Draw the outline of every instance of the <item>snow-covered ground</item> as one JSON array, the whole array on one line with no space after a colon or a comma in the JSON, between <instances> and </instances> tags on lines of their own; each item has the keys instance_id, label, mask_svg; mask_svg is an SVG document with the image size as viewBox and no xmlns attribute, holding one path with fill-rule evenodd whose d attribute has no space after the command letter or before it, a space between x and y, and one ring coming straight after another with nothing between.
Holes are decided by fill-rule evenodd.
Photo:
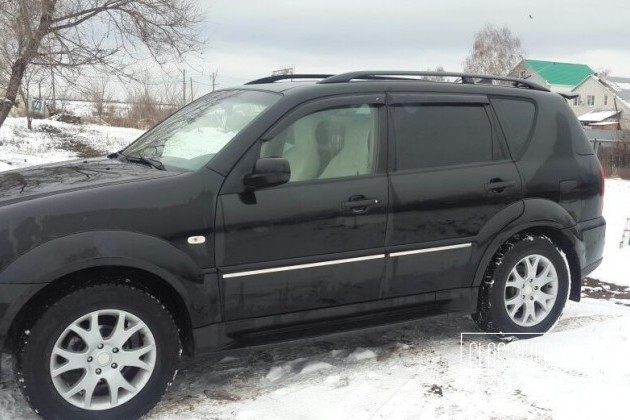
<instances>
[{"instance_id":1,"label":"snow-covered ground","mask_svg":"<svg viewBox=\"0 0 630 420\"><path fill-rule=\"evenodd\" d=\"M59 108L64 112L66 112L72 115L83 117L91 117L96 115L96 107L93 101L68 100L63 101L58 101L57 106ZM131 104L118 102L106 102L102 105L104 109L110 112L112 111L117 114L122 115L126 115L129 111Z\"/></svg>"},{"instance_id":2,"label":"snow-covered ground","mask_svg":"<svg viewBox=\"0 0 630 420\"><path fill-rule=\"evenodd\" d=\"M33 121L33 130L27 130L25 118L8 118L0 129L0 171L21 167L72 159L79 157L85 157L81 153L93 155L102 154L120 150L141 135L143 131L134 129L96 125L73 125L49 119Z\"/></svg>"},{"instance_id":3,"label":"snow-covered ground","mask_svg":"<svg viewBox=\"0 0 630 420\"><path fill-rule=\"evenodd\" d=\"M624 237L624 230L630 229L630 181L614 179L607 179L605 189L604 210L607 226L605 251L603 264L590 276L609 283L630 287L630 238L629 231ZM624 243L622 248L622 239Z\"/></svg>"},{"instance_id":4,"label":"snow-covered ground","mask_svg":"<svg viewBox=\"0 0 630 420\"><path fill-rule=\"evenodd\" d=\"M590 276L603 281L589 280L582 303L569 303L561 320L552 332L543 337L507 343L490 336L480 334L468 316L460 314L435 317L384 329L325 339L307 344L287 344L272 349L244 351L222 359L210 358L185 368L163 400L146 418L153 419L312 419L489 418L552 418L557 419L626 417L625 399L630 390L630 247L618 248L630 213L630 181L608 179L607 183L604 213L608 223L604 264ZM0 170L15 167L69 158L73 153L44 145L45 135L29 135L21 142L9 139L18 121L11 121L9 128L0 130ZM139 131L90 126L76 129L77 134L95 150L106 151L117 150L138 135ZM6 369L0 378L0 419L30 419L34 417L14 384L10 370ZM4 356L3 364L10 365L11 357Z\"/></svg>"}]
</instances>

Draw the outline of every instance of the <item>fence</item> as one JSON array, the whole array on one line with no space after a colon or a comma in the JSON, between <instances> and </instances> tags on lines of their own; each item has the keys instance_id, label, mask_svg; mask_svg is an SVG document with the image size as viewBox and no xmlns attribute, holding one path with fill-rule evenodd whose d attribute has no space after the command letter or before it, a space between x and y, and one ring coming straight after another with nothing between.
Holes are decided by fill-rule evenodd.
<instances>
[{"instance_id":1,"label":"fence","mask_svg":"<svg viewBox=\"0 0 630 420\"><path fill-rule=\"evenodd\" d=\"M604 169L604 172L607 177L630 179L630 141L624 140L590 140Z\"/></svg>"}]
</instances>

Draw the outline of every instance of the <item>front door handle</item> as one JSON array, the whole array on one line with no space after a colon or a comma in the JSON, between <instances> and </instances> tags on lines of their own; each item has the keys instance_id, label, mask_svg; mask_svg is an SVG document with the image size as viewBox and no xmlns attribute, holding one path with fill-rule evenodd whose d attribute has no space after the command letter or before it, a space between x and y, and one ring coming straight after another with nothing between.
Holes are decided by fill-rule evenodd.
<instances>
[{"instance_id":1,"label":"front door handle","mask_svg":"<svg viewBox=\"0 0 630 420\"><path fill-rule=\"evenodd\" d=\"M350 197L348 201L342 202L342 208L351 210L356 213L360 213L366 211L368 207L375 206L379 204L381 200L374 198L366 198L363 196L353 196L355 197Z\"/></svg>"},{"instance_id":2,"label":"front door handle","mask_svg":"<svg viewBox=\"0 0 630 420\"><path fill-rule=\"evenodd\" d=\"M516 181L511 180L507 181L504 181L498 178L497 179L493 179L489 182L484 185L486 190L495 193L499 193L503 192L506 188L512 188L516 186Z\"/></svg>"}]
</instances>

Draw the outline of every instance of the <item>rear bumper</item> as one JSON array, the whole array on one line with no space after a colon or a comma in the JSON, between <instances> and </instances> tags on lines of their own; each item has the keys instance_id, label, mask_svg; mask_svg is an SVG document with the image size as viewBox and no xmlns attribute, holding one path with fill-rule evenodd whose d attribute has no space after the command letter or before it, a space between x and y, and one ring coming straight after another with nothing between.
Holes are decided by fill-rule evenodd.
<instances>
[{"instance_id":1,"label":"rear bumper","mask_svg":"<svg viewBox=\"0 0 630 420\"><path fill-rule=\"evenodd\" d=\"M600 259L584 268L582 268L582 276L585 277L589 275L592 272L600 265L603 260L603 258Z\"/></svg>"},{"instance_id":2,"label":"rear bumper","mask_svg":"<svg viewBox=\"0 0 630 420\"><path fill-rule=\"evenodd\" d=\"M569 258L571 273L571 285L569 299L577 302L580 301L581 293L582 280L599 266L603 259L606 223L604 217L581 222L570 228L565 229L565 234L570 241L575 252L574 256Z\"/></svg>"},{"instance_id":3,"label":"rear bumper","mask_svg":"<svg viewBox=\"0 0 630 420\"><path fill-rule=\"evenodd\" d=\"M604 217L578 223L578 229L581 234L581 238L583 246L583 257L580 255L581 271L581 277L585 277L597 268L602 263L605 241L605 237L606 223Z\"/></svg>"}]
</instances>

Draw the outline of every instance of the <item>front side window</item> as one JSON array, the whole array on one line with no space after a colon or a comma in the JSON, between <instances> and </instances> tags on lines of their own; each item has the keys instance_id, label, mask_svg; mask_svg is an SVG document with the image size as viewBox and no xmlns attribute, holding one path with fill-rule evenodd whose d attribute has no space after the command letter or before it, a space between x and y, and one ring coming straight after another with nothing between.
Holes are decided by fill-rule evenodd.
<instances>
[{"instance_id":1,"label":"front side window","mask_svg":"<svg viewBox=\"0 0 630 420\"><path fill-rule=\"evenodd\" d=\"M290 182L355 176L371 174L375 172L378 127L377 108L366 104L328 109L309 114L295 121L273 138L262 144L260 157L284 157L289 161L291 172Z\"/></svg>"},{"instance_id":2,"label":"front side window","mask_svg":"<svg viewBox=\"0 0 630 420\"><path fill-rule=\"evenodd\" d=\"M590 106L594 106L595 100L595 99L594 95L587 95L587 105Z\"/></svg>"},{"instance_id":3,"label":"front side window","mask_svg":"<svg viewBox=\"0 0 630 420\"><path fill-rule=\"evenodd\" d=\"M279 99L280 95L268 92L241 90L226 90L208 94L183 108L156 126L125 149L122 154L130 158L137 157L158 161L166 167L193 171L199 169L206 164L231 140L245 127L255 119L265 110Z\"/></svg>"},{"instance_id":4,"label":"front side window","mask_svg":"<svg viewBox=\"0 0 630 420\"><path fill-rule=\"evenodd\" d=\"M493 160L493 140L491 123L483 105L400 104L392 106L392 119L395 137L395 153L398 170L418 169L478 162L489 161Z\"/></svg>"}]
</instances>

